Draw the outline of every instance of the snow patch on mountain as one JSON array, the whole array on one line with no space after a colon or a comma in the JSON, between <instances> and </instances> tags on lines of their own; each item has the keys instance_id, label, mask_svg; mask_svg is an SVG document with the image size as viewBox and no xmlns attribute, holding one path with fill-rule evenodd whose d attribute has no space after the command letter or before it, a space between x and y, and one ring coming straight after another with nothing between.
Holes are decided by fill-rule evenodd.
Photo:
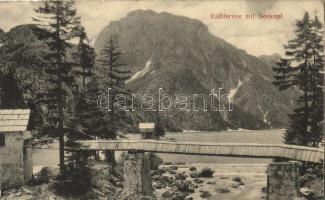
<instances>
[{"instance_id":1,"label":"snow patch on mountain","mask_svg":"<svg viewBox=\"0 0 325 200\"><path fill-rule=\"evenodd\" d=\"M150 66L152 63L151 57L146 63L144 68L141 70L132 75L126 82L127 83L131 82L141 77L142 77L149 72L150 68Z\"/></svg>"},{"instance_id":2,"label":"snow patch on mountain","mask_svg":"<svg viewBox=\"0 0 325 200\"><path fill-rule=\"evenodd\" d=\"M267 118L268 112L269 111L263 112L263 111L259 103L258 106L258 107L261 112L263 116L263 122L265 122L265 123L270 125L270 123L267 119L266 116Z\"/></svg>"},{"instance_id":3,"label":"snow patch on mountain","mask_svg":"<svg viewBox=\"0 0 325 200\"><path fill-rule=\"evenodd\" d=\"M240 87L242 86L243 82L242 81L238 79L238 82L236 87L235 88L231 88L228 94L228 98L231 99L234 97Z\"/></svg>"}]
</instances>

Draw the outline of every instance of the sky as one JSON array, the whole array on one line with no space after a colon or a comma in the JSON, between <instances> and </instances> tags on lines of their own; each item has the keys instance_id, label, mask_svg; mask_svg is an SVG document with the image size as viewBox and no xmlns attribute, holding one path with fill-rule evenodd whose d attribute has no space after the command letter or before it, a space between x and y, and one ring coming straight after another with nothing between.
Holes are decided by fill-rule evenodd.
<instances>
[{"instance_id":1,"label":"sky","mask_svg":"<svg viewBox=\"0 0 325 200\"><path fill-rule=\"evenodd\" d=\"M247 53L257 56L262 55L270 55L274 53L284 54L284 50L283 46L290 39L294 37L293 31L295 22L303 17L304 12L308 11L313 15L323 16L323 5L321 0L235 0L193 1L152 0L126 1L78 0L76 4L77 11L91 41L95 41L101 30L111 22L119 20L127 15L128 12L139 9L150 9L159 12L166 12L191 18L198 19L208 26L210 32L214 35L221 38L234 45L238 48L246 50ZM38 7L41 2L29 1L15 1L9 2L0 0L0 28L6 31L20 24L33 23L32 18L36 16L34 9ZM211 19L211 14L220 14L225 14L242 15L243 19ZM265 14L278 15L282 14L282 18L278 20L272 19L260 19L256 16L260 14ZM245 14L255 14L255 19L244 19ZM324 17L319 17L322 21Z\"/></svg>"}]
</instances>

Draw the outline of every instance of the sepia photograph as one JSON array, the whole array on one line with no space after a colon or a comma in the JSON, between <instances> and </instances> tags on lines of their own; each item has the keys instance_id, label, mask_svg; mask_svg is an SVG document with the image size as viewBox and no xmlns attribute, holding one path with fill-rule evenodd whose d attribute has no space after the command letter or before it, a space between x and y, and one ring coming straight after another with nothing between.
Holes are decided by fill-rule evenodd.
<instances>
[{"instance_id":1,"label":"sepia photograph","mask_svg":"<svg viewBox=\"0 0 325 200\"><path fill-rule=\"evenodd\" d=\"M324 49L325 0L84 0L0 0L0 200L324 200Z\"/></svg>"}]
</instances>

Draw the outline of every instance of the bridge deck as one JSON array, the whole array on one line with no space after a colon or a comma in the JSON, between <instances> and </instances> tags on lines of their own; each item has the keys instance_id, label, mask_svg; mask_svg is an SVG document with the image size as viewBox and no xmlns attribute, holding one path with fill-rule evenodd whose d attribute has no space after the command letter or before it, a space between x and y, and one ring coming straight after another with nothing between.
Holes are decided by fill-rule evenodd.
<instances>
[{"instance_id":1,"label":"bridge deck","mask_svg":"<svg viewBox=\"0 0 325 200\"><path fill-rule=\"evenodd\" d=\"M324 156L324 150L317 148L280 144L252 144L244 143L208 143L186 142L172 142L152 140L123 141L117 140L88 140L86 141L82 141L83 149L96 150L105 150L128 151L139 151L163 153L190 154L188 155L208 155L242 157L250 157L273 158L286 158L294 160L306 161L319 163L323 162Z\"/></svg>"}]
</instances>

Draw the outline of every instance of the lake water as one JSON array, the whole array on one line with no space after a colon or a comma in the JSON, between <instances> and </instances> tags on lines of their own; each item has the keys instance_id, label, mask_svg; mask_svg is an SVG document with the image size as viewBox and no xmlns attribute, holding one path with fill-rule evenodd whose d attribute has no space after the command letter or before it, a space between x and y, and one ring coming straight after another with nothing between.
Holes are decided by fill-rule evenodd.
<instances>
[{"instance_id":1,"label":"lake water","mask_svg":"<svg viewBox=\"0 0 325 200\"><path fill-rule=\"evenodd\" d=\"M232 143L247 143L270 144L279 144L283 143L283 134L284 130L280 129L275 130L245 130L233 131L211 132L171 132L166 134L166 138L173 138L177 141L181 141L200 142L209 142ZM272 159L248 158L231 157L215 156L202 156L192 155L170 154L157 154L165 161L175 162L198 163L216 163L220 164L235 163L259 163L264 164L269 163ZM58 150L50 149L42 149L34 152L33 157L34 166L47 165L57 165L59 161L58 156L59 155ZM133 139L137 136L129 134L128 136Z\"/></svg>"}]
</instances>

